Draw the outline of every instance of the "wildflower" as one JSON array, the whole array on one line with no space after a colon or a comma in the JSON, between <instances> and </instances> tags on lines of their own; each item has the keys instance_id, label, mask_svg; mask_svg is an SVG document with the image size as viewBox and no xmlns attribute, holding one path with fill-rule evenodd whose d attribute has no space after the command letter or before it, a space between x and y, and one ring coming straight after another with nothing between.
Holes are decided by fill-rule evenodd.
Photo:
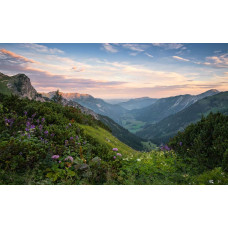
<instances>
[{"instance_id":1,"label":"wildflower","mask_svg":"<svg viewBox=\"0 0 228 228\"><path fill-rule=\"evenodd\" d=\"M22 155L24 153L20 152L19 155Z\"/></svg>"},{"instance_id":2,"label":"wildflower","mask_svg":"<svg viewBox=\"0 0 228 228\"><path fill-rule=\"evenodd\" d=\"M83 144L85 145L86 143L84 140Z\"/></svg>"},{"instance_id":3,"label":"wildflower","mask_svg":"<svg viewBox=\"0 0 228 228\"><path fill-rule=\"evenodd\" d=\"M118 148L114 148L111 150L115 151L118 151Z\"/></svg>"},{"instance_id":4,"label":"wildflower","mask_svg":"<svg viewBox=\"0 0 228 228\"><path fill-rule=\"evenodd\" d=\"M182 142L180 142L179 145L182 146Z\"/></svg>"},{"instance_id":5,"label":"wildflower","mask_svg":"<svg viewBox=\"0 0 228 228\"><path fill-rule=\"evenodd\" d=\"M43 133L46 135L48 135L48 131L47 130Z\"/></svg>"},{"instance_id":6,"label":"wildflower","mask_svg":"<svg viewBox=\"0 0 228 228\"><path fill-rule=\"evenodd\" d=\"M28 132L29 130L29 128L25 128L25 131Z\"/></svg>"},{"instance_id":7,"label":"wildflower","mask_svg":"<svg viewBox=\"0 0 228 228\"><path fill-rule=\"evenodd\" d=\"M36 114L35 112L32 116L33 119L36 115Z\"/></svg>"},{"instance_id":8,"label":"wildflower","mask_svg":"<svg viewBox=\"0 0 228 228\"><path fill-rule=\"evenodd\" d=\"M123 155L121 153L117 153L116 155L121 157Z\"/></svg>"},{"instance_id":9,"label":"wildflower","mask_svg":"<svg viewBox=\"0 0 228 228\"><path fill-rule=\"evenodd\" d=\"M50 158L55 159L57 159L61 156L58 155L54 155Z\"/></svg>"},{"instance_id":10,"label":"wildflower","mask_svg":"<svg viewBox=\"0 0 228 228\"><path fill-rule=\"evenodd\" d=\"M54 137L55 134L53 133L52 132L51 137Z\"/></svg>"},{"instance_id":11,"label":"wildflower","mask_svg":"<svg viewBox=\"0 0 228 228\"><path fill-rule=\"evenodd\" d=\"M31 125L30 129L34 129L35 127L35 125Z\"/></svg>"},{"instance_id":12,"label":"wildflower","mask_svg":"<svg viewBox=\"0 0 228 228\"><path fill-rule=\"evenodd\" d=\"M76 136L76 140L80 139L78 138L80 137Z\"/></svg>"},{"instance_id":13,"label":"wildflower","mask_svg":"<svg viewBox=\"0 0 228 228\"><path fill-rule=\"evenodd\" d=\"M116 159L116 156L113 156L114 159Z\"/></svg>"},{"instance_id":14,"label":"wildflower","mask_svg":"<svg viewBox=\"0 0 228 228\"><path fill-rule=\"evenodd\" d=\"M71 122L70 124L69 122L69 126L72 126Z\"/></svg>"},{"instance_id":15,"label":"wildflower","mask_svg":"<svg viewBox=\"0 0 228 228\"><path fill-rule=\"evenodd\" d=\"M81 143L78 143L78 145L81 145Z\"/></svg>"},{"instance_id":16,"label":"wildflower","mask_svg":"<svg viewBox=\"0 0 228 228\"><path fill-rule=\"evenodd\" d=\"M36 121L39 125L40 120L38 119Z\"/></svg>"},{"instance_id":17,"label":"wildflower","mask_svg":"<svg viewBox=\"0 0 228 228\"><path fill-rule=\"evenodd\" d=\"M137 159L137 161L141 161L141 159Z\"/></svg>"},{"instance_id":18,"label":"wildflower","mask_svg":"<svg viewBox=\"0 0 228 228\"><path fill-rule=\"evenodd\" d=\"M164 149L168 151L172 150L167 146L169 145L165 145Z\"/></svg>"},{"instance_id":19,"label":"wildflower","mask_svg":"<svg viewBox=\"0 0 228 228\"><path fill-rule=\"evenodd\" d=\"M39 130L42 131L43 127L42 125L39 125Z\"/></svg>"},{"instance_id":20,"label":"wildflower","mask_svg":"<svg viewBox=\"0 0 228 228\"><path fill-rule=\"evenodd\" d=\"M73 161L73 157L69 156L66 158L65 157L65 161L69 161L69 159L72 163Z\"/></svg>"},{"instance_id":21,"label":"wildflower","mask_svg":"<svg viewBox=\"0 0 228 228\"><path fill-rule=\"evenodd\" d=\"M45 122L45 118L43 118L41 119L42 123Z\"/></svg>"},{"instance_id":22,"label":"wildflower","mask_svg":"<svg viewBox=\"0 0 228 228\"><path fill-rule=\"evenodd\" d=\"M24 115L27 116L27 111L24 111Z\"/></svg>"},{"instance_id":23,"label":"wildflower","mask_svg":"<svg viewBox=\"0 0 228 228\"><path fill-rule=\"evenodd\" d=\"M73 140L75 138L71 137L70 136L70 140Z\"/></svg>"},{"instance_id":24,"label":"wildflower","mask_svg":"<svg viewBox=\"0 0 228 228\"><path fill-rule=\"evenodd\" d=\"M65 140L65 145L68 145L68 140Z\"/></svg>"},{"instance_id":25,"label":"wildflower","mask_svg":"<svg viewBox=\"0 0 228 228\"><path fill-rule=\"evenodd\" d=\"M61 161L58 162L61 163Z\"/></svg>"}]
</instances>

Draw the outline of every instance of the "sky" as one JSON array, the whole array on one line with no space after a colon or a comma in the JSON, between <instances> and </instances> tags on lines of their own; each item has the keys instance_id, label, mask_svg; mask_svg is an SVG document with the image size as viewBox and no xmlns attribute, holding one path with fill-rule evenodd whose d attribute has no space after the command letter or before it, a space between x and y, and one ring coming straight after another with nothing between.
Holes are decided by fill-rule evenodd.
<instances>
[{"instance_id":1,"label":"sky","mask_svg":"<svg viewBox=\"0 0 228 228\"><path fill-rule=\"evenodd\" d=\"M0 43L0 72L10 76L20 73L25 73L31 80L32 84L38 92L47 92L54 91L58 89L63 92L89 94L95 97L106 99L119 99L145 97L159 98L173 96L183 94L198 94L206 91L210 89L216 89L220 91L228 91L228 44L216 43L191 44L173 43L79 43L74 44L66 43L41 43L37 44L31 43L7 44Z\"/></svg>"}]
</instances>

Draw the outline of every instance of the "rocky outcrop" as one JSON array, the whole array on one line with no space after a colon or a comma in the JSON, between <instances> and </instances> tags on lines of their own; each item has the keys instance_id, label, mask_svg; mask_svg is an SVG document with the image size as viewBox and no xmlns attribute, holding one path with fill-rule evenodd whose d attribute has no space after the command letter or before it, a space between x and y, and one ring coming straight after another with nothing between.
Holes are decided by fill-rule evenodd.
<instances>
[{"instance_id":1,"label":"rocky outcrop","mask_svg":"<svg viewBox=\"0 0 228 228\"><path fill-rule=\"evenodd\" d=\"M0 74L1 80L5 82L5 84L11 93L17 95L21 97L35 100L40 101L45 101L41 94L39 94L31 84L31 82L29 78L24 74L18 74L14 76L8 76L1 73Z\"/></svg>"}]
</instances>

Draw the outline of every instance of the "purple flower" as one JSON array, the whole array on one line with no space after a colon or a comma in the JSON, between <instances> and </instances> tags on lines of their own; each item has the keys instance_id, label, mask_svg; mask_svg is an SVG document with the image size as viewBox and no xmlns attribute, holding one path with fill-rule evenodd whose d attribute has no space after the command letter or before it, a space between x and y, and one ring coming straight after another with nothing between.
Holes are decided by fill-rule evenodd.
<instances>
[{"instance_id":1,"label":"purple flower","mask_svg":"<svg viewBox=\"0 0 228 228\"><path fill-rule=\"evenodd\" d=\"M24 115L26 116L27 115L27 111L24 111Z\"/></svg>"},{"instance_id":2,"label":"purple flower","mask_svg":"<svg viewBox=\"0 0 228 228\"><path fill-rule=\"evenodd\" d=\"M22 155L22 152L20 152L19 155Z\"/></svg>"},{"instance_id":3,"label":"purple flower","mask_svg":"<svg viewBox=\"0 0 228 228\"><path fill-rule=\"evenodd\" d=\"M182 142L180 142L179 145L182 146Z\"/></svg>"},{"instance_id":4,"label":"purple flower","mask_svg":"<svg viewBox=\"0 0 228 228\"><path fill-rule=\"evenodd\" d=\"M29 130L29 128L25 128L25 131L28 132Z\"/></svg>"},{"instance_id":5,"label":"purple flower","mask_svg":"<svg viewBox=\"0 0 228 228\"><path fill-rule=\"evenodd\" d=\"M170 151L172 149L167 146L169 145L165 145L164 148L166 151Z\"/></svg>"},{"instance_id":6,"label":"purple flower","mask_svg":"<svg viewBox=\"0 0 228 228\"><path fill-rule=\"evenodd\" d=\"M78 138L80 137L76 136L76 140L80 139Z\"/></svg>"},{"instance_id":7,"label":"purple flower","mask_svg":"<svg viewBox=\"0 0 228 228\"><path fill-rule=\"evenodd\" d=\"M42 123L45 122L45 118L43 118L41 119Z\"/></svg>"},{"instance_id":8,"label":"purple flower","mask_svg":"<svg viewBox=\"0 0 228 228\"><path fill-rule=\"evenodd\" d=\"M55 159L57 159L61 156L58 155L54 155L50 158Z\"/></svg>"},{"instance_id":9,"label":"purple flower","mask_svg":"<svg viewBox=\"0 0 228 228\"><path fill-rule=\"evenodd\" d=\"M36 114L35 112L32 116L33 119L36 115Z\"/></svg>"},{"instance_id":10,"label":"purple flower","mask_svg":"<svg viewBox=\"0 0 228 228\"><path fill-rule=\"evenodd\" d=\"M68 145L68 140L65 140L65 145Z\"/></svg>"},{"instance_id":11,"label":"purple flower","mask_svg":"<svg viewBox=\"0 0 228 228\"><path fill-rule=\"evenodd\" d=\"M61 163L61 161L58 162Z\"/></svg>"},{"instance_id":12,"label":"purple flower","mask_svg":"<svg viewBox=\"0 0 228 228\"><path fill-rule=\"evenodd\" d=\"M114 159L116 159L116 156L113 156Z\"/></svg>"},{"instance_id":13,"label":"purple flower","mask_svg":"<svg viewBox=\"0 0 228 228\"><path fill-rule=\"evenodd\" d=\"M111 150L115 151L118 151L118 148L114 148Z\"/></svg>"},{"instance_id":14,"label":"purple flower","mask_svg":"<svg viewBox=\"0 0 228 228\"><path fill-rule=\"evenodd\" d=\"M43 125L39 125L39 130L42 131L43 127Z\"/></svg>"},{"instance_id":15,"label":"purple flower","mask_svg":"<svg viewBox=\"0 0 228 228\"><path fill-rule=\"evenodd\" d=\"M51 137L54 137L55 134L53 133L52 132Z\"/></svg>"},{"instance_id":16,"label":"purple flower","mask_svg":"<svg viewBox=\"0 0 228 228\"><path fill-rule=\"evenodd\" d=\"M72 126L71 122L70 124L69 122L69 126Z\"/></svg>"},{"instance_id":17,"label":"purple flower","mask_svg":"<svg viewBox=\"0 0 228 228\"><path fill-rule=\"evenodd\" d=\"M39 124L40 120L38 118L36 122Z\"/></svg>"},{"instance_id":18,"label":"purple flower","mask_svg":"<svg viewBox=\"0 0 228 228\"><path fill-rule=\"evenodd\" d=\"M45 133L43 134L48 135L48 131L47 130L43 132Z\"/></svg>"},{"instance_id":19,"label":"purple flower","mask_svg":"<svg viewBox=\"0 0 228 228\"><path fill-rule=\"evenodd\" d=\"M73 162L73 157L69 156L65 158L65 161L69 161Z\"/></svg>"},{"instance_id":20,"label":"purple flower","mask_svg":"<svg viewBox=\"0 0 228 228\"><path fill-rule=\"evenodd\" d=\"M74 138L75 137L70 137L70 140L73 140Z\"/></svg>"},{"instance_id":21,"label":"purple flower","mask_svg":"<svg viewBox=\"0 0 228 228\"><path fill-rule=\"evenodd\" d=\"M35 127L35 125L31 125L31 127L29 128L34 129Z\"/></svg>"},{"instance_id":22,"label":"purple flower","mask_svg":"<svg viewBox=\"0 0 228 228\"><path fill-rule=\"evenodd\" d=\"M121 157L122 155L123 154L117 153L116 155Z\"/></svg>"},{"instance_id":23,"label":"purple flower","mask_svg":"<svg viewBox=\"0 0 228 228\"><path fill-rule=\"evenodd\" d=\"M83 143L84 144L86 144L85 140Z\"/></svg>"}]
</instances>

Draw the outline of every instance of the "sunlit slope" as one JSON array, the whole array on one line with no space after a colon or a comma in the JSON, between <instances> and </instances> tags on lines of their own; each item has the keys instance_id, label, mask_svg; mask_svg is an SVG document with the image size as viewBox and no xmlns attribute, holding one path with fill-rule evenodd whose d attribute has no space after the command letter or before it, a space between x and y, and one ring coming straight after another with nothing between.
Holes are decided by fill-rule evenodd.
<instances>
[{"instance_id":1,"label":"sunlit slope","mask_svg":"<svg viewBox=\"0 0 228 228\"><path fill-rule=\"evenodd\" d=\"M84 130L86 134L98 140L100 144L107 145L108 145L113 148L118 148L118 151L124 155L128 155L131 154L136 155L141 153L137 151L128 146L120 141L109 132L104 129L100 127L94 127L80 124L80 127Z\"/></svg>"}]
</instances>

